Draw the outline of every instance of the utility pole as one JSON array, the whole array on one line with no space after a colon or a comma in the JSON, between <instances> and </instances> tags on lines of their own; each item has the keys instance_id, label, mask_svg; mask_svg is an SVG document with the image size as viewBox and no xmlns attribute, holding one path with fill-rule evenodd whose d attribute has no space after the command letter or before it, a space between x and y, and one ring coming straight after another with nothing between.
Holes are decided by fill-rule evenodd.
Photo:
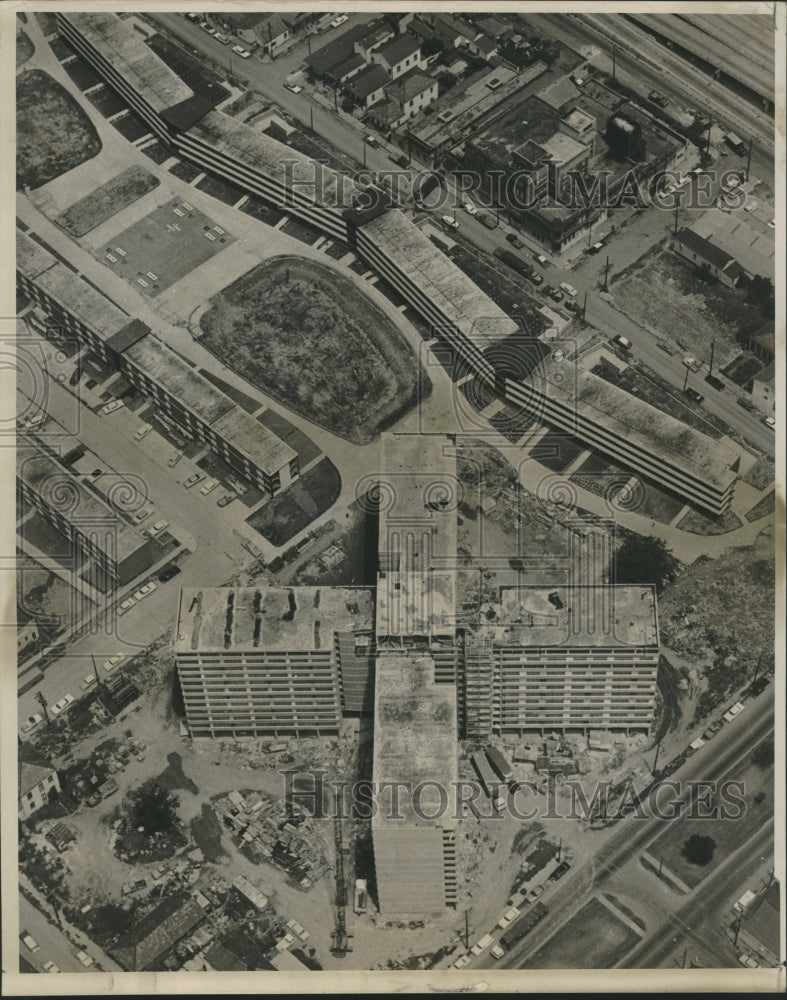
<instances>
[{"instance_id":1,"label":"utility pole","mask_svg":"<svg viewBox=\"0 0 787 1000\"><path fill-rule=\"evenodd\" d=\"M655 776L657 768L657 763L659 755L662 739L662 734L660 734L657 743L652 773ZM687 371L688 374L688 368Z\"/></svg>"},{"instance_id":2,"label":"utility pole","mask_svg":"<svg viewBox=\"0 0 787 1000\"><path fill-rule=\"evenodd\" d=\"M560 864L562 859L562 836L559 840L558 860L558 864Z\"/></svg>"},{"instance_id":3,"label":"utility pole","mask_svg":"<svg viewBox=\"0 0 787 1000\"><path fill-rule=\"evenodd\" d=\"M313 116L313 108L310 104L310 131L314 133Z\"/></svg>"},{"instance_id":4,"label":"utility pole","mask_svg":"<svg viewBox=\"0 0 787 1000\"><path fill-rule=\"evenodd\" d=\"M688 379L690 368L687 366L684 380L683 391L685 394L687 387Z\"/></svg>"},{"instance_id":5,"label":"utility pole","mask_svg":"<svg viewBox=\"0 0 787 1000\"><path fill-rule=\"evenodd\" d=\"M95 655L91 654L91 658L96 679L99 686L102 683L96 661Z\"/></svg>"},{"instance_id":6,"label":"utility pole","mask_svg":"<svg viewBox=\"0 0 787 1000\"><path fill-rule=\"evenodd\" d=\"M604 287L604 291L607 292L608 290L609 261L609 257L607 255L606 262L605 272Z\"/></svg>"},{"instance_id":7,"label":"utility pole","mask_svg":"<svg viewBox=\"0 0 787 1000\"><path fill-rule=\"evenodd\" d=\"M737 947L738 936L743 916L745 911L741 910L737 920L736 925L734 941L734 946Z\"/></svg>"},{"instance_id":8,"label":"utility pole","mask_svg":"<svg viewBox=\"0 0 787 1000\"><path fill-rule=\"evenodd\" d=\"M675 211L674 231L674 235L677 235L678 229L678 218L680 203L680 195L679 193L676 200Z\"/></svg>"},{"instance_id":9,"label":"utility pole","mask_svg":"<svg viewBox=\"0 0 787 1000\"><path fill-rule=\"evenodd\" d=\"M469 911L465 910L465 950L469 949L469 923L468 912Z\"/></svg>"},{"instance_id":10,"label":"utility pole","mask_svg":"<svg viewBox=\"0 0 787 1000\"><path fill-rule=\"evenodd\" d=\"M687 952L687 948L684 950L682 964L682 968L685 969L686 967Z\"/></svg>"},{"instance_id":11,"label":"utility pole","mask_svg":"<svg viewBox=\"0 0 787 1000\"><path fill-rule=\"evenodd\" d=\"M711 356L709 366L709 375L713 374L712 373L714 356L715 348L715 338L711 345Z\"/></svg>"},{"instance_id":12,"label":"utility pole","mask_svg":"<svg viewBox=\"0 0 787 1000\"><path fill-rule=\"evenodd\" d=\"M749 146L747 160L746 172L745 177L745 181L748 183L752 151L753 141L750 137Z\"/></svg>"},{"instance_id":13,"label":"utility pole","mask_svg":"<svg viewBox=\"0 0 787 1000\"><path fill-rule=\"evenodd\" d=\"M45 717L48 727L51 723L50 717L48 711L46 698L42 691L37 691L35 696L39 703L43 709Z\"/></svg>"},{"instance_id":14,"label":"utility pole","mask_svg":"<svg viewBox=\"0 0 787 1000\"><path fill-rule=\"evenodd\" d=\"M583 324L585 321L586 314L587 298L587 290L584 294L583 309L582 316Z\"/></svg>"},{"instance_id":15,"label":"utility pole","mask_svg":"<svg viewBox=\"0 0 787 1000\"><path fill-rule=\"evenodd\" d=\"M762 654L760 654L758 658L757 665L756 665L754 677L752 681L752 687L757 679L760 669L762 661Z\"/></svg>"}]
</instances>

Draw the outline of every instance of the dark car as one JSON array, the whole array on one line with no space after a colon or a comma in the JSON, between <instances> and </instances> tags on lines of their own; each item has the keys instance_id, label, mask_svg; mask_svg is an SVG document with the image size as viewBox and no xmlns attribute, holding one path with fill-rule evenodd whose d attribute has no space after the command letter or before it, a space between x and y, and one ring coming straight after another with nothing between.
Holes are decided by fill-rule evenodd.
<instances>
[{"instance_id":1,"label":"dark car","mask_svg":"<svg viewBox=\"0 0 787 1000\"><path fill-rule=\"evenodd\" d=\"M172 563L162 571L158 576L159 582L165 583L181 572L180 568Z\"/></svg>"},{"instance_id":2,"label":"dark car","mask_svg":"<svg viewBox=\"0 0 787 1000\"><path fill-rule=\"evenodd\" d=\"M582 313L583 310L581 305L567 299L563 302L563 308L570 312L578 315Z\"/></svg>"},{"instance_id":3,"label":"dark car","mask_svg":"<svg viewBox=\"0 0 787 1000\"><path fill-rule=\"evenodd\" d=\"M549 881L556 882L566 874L570 868L570 864L568 862L564 862L555 869L549 877Z\"/></svg>"},{"instance_id":4,"label":"dark car","mask_svg":"<svg viewBox=\"0 0 787 1000\"><path fill-rule=\"evenodd\" d=\"M724 390L725 386L724 384L718 377L711 374L705 375L705 381L718 391Z\"/></svg>"},{"instance_id":5,"label":"dark car","mask_svg":"<svg viewBox=\"0 0 787 1000\"><path fill-rule=\"evenodd\" d=\"M562 301L563 297L563 293L559 290L551 286L547 286L544 291L554 302L558 303Z\"/></svg>"},{"instance_id":6,"label":"dark car","mask_svg":"<svg viewBox=\"0 0 787 1000\"><path fill-rule=\"evenodd\" d=\"M696 403L702 403L705 397L693 388L688 388L684 391L687 397Z\"/></svg>"},{"instance_id":7,"label":"dark car","mask_svg":"<svg viewBox=\"0 0 787 1000\"><path fill-rule=\"evenodd\" d=\"M539 286L543 284L544 280L543 276L537 272L531 272L531 273L527 275L528 278L534 285Z\"/></svg>"},{"instance_id":8,"label":"dark car","mask_svg":"<svg viewBox=\"0 0 787 1000\"><path fill-rule=\"evenodd\" d=\"M517 249L522 249L525 245L523 241L514 233L510 233L506 235L506 240L513 246Z\"/></svg>"}]
</instances>

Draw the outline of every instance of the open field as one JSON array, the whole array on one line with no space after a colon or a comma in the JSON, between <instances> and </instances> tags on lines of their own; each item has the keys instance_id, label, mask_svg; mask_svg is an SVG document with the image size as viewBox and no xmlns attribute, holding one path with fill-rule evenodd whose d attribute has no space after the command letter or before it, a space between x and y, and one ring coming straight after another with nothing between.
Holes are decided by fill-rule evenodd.
<instances>
[{"instance_id":1,"label":"open field","mask_svg":"<svg viewBox=\"0 0 787 1000\"><path fill-rule=\"evenodd\" d=\"M160 181L142 167L136 165L128 168L66 209L55 221L72 236L77 238L81 237L159 185Z\"/></svg>"},{"instance_id":2,"label":"open field","mask_svg":"<svg viewBox=\"0 0 787 1000\"><path fill-rule=\"evenodd\" d=\"M655 257L647 255L611 286L615 307L638 323L670 341L679 345L701 360L709 360L712 343L715 339L714 365L719 368L729 364L740 352L739 338L743 339L762 325L762 318L756 310L744 303L744 293L705 279L697 269L668 248Z\"/></svg>"},{"instance_id":3,"label":"open field","mask_svg":"<svg viewBox=\"0 0 787 1000\"><path fill-rule=\"evenodd\" d=\"M617 918L607 906L595 898L586 903L527 963L527 969L577 968L592 969L605 969L613 967L640 939L639 935Z\"/></svg>"},{"instance_id":4,"label":"open field","mask_svg":"<svg viewBox=\"0 0 787 1000\"><path fill-rule=\"evenodd\" d=\"M415 404L419 390L416 362L394 323L349 279L319 263L292 256L280 256L255 267L215 296L200 321L204 343L220 360L286 406L358 444L369 443Z\"/></svg>"},{"instance_id":5,"label":"open field","mask_svg":"<svg viewBox=\"0 0 787 1000\"><path fill-rule=\"evenodd\" d=\"M111 243L96 250L95 257L149 297L156 296L232 243L235 238L227 231L217 232L213 220L194 207L185 208L182 199L172 199L112 238ZM108 253L115 257L114 262L107 257Z\"/></svg>"},{"instance_id":6,"label":"open field","mask_svg":"<svg viewBox=\"0 0 787 1000\"><path fill-rule=\"evenodd\" d=\"M329 459L324 458L284 492L275 497L246 521L275 546L281 546L305 528L321 514L330 508L339 496L341 485L339 473Z\"/></svg>"},{"instance_id":7,"label":"open field","mask_svg":"<svg viewBox=\"0 0 787 1000\"><path fill-rule=\"evenodd\" d=\"M16 99L17 123L16 178L17 189L37 188L95 156L101 151L102 145L94 126L68 92L46 73L39 70L27 70L17 76Z\"/></svg>"},{"instance_id":8,"label":"open field","mask_svg":"<svg viewBox=\"0 0 787 1000\"><path fill-rule=\"evenodd\" d=\"M750 760L728 776L743 784L734 793L745 801L745 809L741 818L706 818L713 808L731 813L737 812L741 805L726 801L717 790L703 797L709 804L700 803L696 809L697 817L692 819L689 813L672 823L648 848L648 853L655 859L663 859L664 866L692 889L725 860L730 853L746 841L774 814L774 785L773 764L762 768ZM715 843L713 855L709 862L703 865L694 864L685 857L683 851L686 840L694 834L711 837Z\"/></svg>"}]
</instances>

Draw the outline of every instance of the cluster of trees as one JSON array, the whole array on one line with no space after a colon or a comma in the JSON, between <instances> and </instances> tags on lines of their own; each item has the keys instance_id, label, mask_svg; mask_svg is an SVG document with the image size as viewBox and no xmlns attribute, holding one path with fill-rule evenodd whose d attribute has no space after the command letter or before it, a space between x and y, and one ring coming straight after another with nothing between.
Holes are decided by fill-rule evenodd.
<instances>
[{"instance_id":1,"label":"cluster of trees","mask_svg":"<svg viewBox=\"0 0 787 1000\"><path fill-rule=\"evenodd\" d=\"M615 584L654 584L658 595L662 592L665 586L675 578L680 561L674 556L663 539L629 534L613 556L609 569L609 580Z\"/></svg>"}]
</instances>

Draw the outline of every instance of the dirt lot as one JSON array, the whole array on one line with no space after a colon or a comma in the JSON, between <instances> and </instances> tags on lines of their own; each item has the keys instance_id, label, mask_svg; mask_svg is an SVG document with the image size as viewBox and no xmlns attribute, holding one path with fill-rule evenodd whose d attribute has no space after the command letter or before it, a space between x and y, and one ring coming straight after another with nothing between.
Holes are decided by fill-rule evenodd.
<instances>
[{"instance_id":1,"label":"dirt lot","mask_svg":"<svg viewBox=\"0 0 787 1000\"><path fill-rule=\"evenodd\" d=\"M698 270L667 247L657 256L646 255L619 280L613 280L611 290L615 306L636 322L701 359L710 358L711 342L715 339L714 365L720 368L732 361L740 352L738 340L755 331L762 323L762 318L756 310L744 304L744 293L704 279Z\"/></svg>"},{"instance_id":2,"label":"dirt lot","mask_svg":"<svg viewBox=\"0 0 787 1000\"><path fill-rule=\"evenodd\" d=\"M17 134L16 189L37 188L95 156L100 152L102 145L94 126L71 96L49 75L39 70L29 70L20 74L16 79Z\"/></svg>"},{"instance_id":3,"label":"dirt lot","mask_svg":"<svg viewBox=\"0 0 787 1000\"><path fill-rule=\"evenodd\" d=\"M341 483L338 472L329 459L324 458L291 487L270 501L248 519L248 523L274 545L281 546L301 531L333 505L340 493Z\"/></svg>"},{"instance_id":4,"label":"dirt lot","mask_svg":"<svg viewBox=\"0 0 787 1000\"><path fill-rule=\"evenodd\" d=\"M142 167L135 165L127 169L72 205L58 217L55 221L71 235L78 238L84 235L159 185L160 181Z\"/></svg>"},{"instance_id":5,"label":"dirt lot","mask_svg":"<svg viewBox=\"0 0 787 1000\"><path fill-rule=\"evenodd\" d=\"M611 969L640 939L639 935L616 917L612 911L595 897L582 907L527 963L527 969L575 968L592 969Z\"/></svg>"},{"instance_id":6,"label":"dirt lot","mask_svg":"<svg viewBox=\"0 0 787 1000\"><path fill-rule=\"evenodd\" d=\"M354 442L366 444L413 406L419 390L418 375L411 353L394 324L348 279L318 263L283 255L257 266L214 297L211 308L202 316L203 343L225 363L285 405Z\"/></svg>"}]
</instances>

